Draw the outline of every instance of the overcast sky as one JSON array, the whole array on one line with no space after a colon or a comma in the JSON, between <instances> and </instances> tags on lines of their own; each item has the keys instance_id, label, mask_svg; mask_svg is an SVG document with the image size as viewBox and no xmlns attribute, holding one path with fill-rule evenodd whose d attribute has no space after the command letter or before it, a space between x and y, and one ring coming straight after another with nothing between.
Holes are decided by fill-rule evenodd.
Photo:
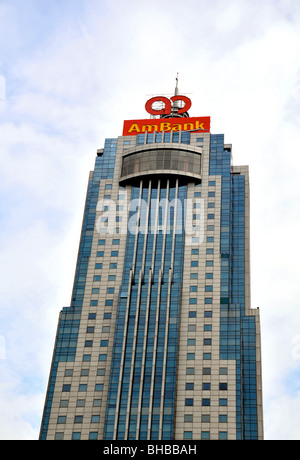
<instances>
[{"instance_id":1,"label":"overcast sky","mask_svg":"<svg viewBox=\"0 0 300 460\"><path fill-rule=\"evenodd\" d=\"M150 95L173 93L178 71L180 91L192 99L191 116L211 116L213 134L225 133L225 143L233 143L233 164L250 166L251 200L251 249L252 307L260 307L262 333L265 439L300 439L300 288L299 277L300 189L300 4L299 0L92 0L0 0L0 357L0 439L37 439L39 431L50 367L59 311L70 303L88 175L93 168L97 149L103 147L105 138L121 136L124 119L148 118L143 106Z\"/></svg>"}]
</instances>

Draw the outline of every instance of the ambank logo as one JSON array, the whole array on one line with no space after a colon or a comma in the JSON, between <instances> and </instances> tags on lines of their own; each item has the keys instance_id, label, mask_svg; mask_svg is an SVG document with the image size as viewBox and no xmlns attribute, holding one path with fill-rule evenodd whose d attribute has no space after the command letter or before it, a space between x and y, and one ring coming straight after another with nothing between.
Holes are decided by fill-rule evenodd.
<instances>
[{"instance_id":1,"label":"ambank logo","mask_svg":"<svg viewBox=\"0 0 300 460\"><path fill-rule=\"evenodd\" d=\"M156 119L148 120L150 119L140 120L124 120L123 136L134 135L147 132L159 132L182 131L207 132L210 132L210 117L196 117L192 118L172 118Z\"/></svg>"}]
</instances>

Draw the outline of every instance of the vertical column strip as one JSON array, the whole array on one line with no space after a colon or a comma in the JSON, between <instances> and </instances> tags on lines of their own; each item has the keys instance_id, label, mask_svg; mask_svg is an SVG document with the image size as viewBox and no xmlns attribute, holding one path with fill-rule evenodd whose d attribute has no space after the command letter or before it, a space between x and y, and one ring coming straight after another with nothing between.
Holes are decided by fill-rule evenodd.
<instances>
[{"instance_id":1,"label":"vertical column strip","mask_svg":"<svg viewBox=\"0 0 300 460\"><path fill-rule=\"evenodd\" d=\"M160 306L161 292L161 287L163 278L164 260L166 240L166 236L168 216L168 210L169 188L169 179L167 185L165 205L165 215L163 239L162 251L161 262L161 267L159 271L158 287L157 298L156 317L155 326L155 334L153 355L152 368L152 375L150 395L149 409L148 430L148 434L147 439L150 440L151 438L152 412L153 414L153 402L155 379L155 374L157 351L158 340L159 324Z\"/></svg>"},{"instance_id":2,"label":"vertical column strip","mask_svg":"<svg viewBox=\"0 0 300 460\"><path fill-rule=\"evenodd\" d=\"M125 440L129 439L128 438L128 433L130 421L131 403L133 384L134 371L135 367L136 351L139 321L140 315L141 297L141 293L144 276L145 264L146 250L148 231L148 227L150 208L151 186L151 180L149 184L148 202L146 219L145 228L145 234L143 252L143 258L142 265L140 269L137 300L135 322L135 323L132 354L129 386L128 400L125 429ZM140 195L140 204L141 202L142 192ZM141 207L140 205L139 216L140 218ZM142 180L141 182L141 189L142 187Z\"/></svg>"},{"instance_id":3,"label":"vertical column strip","mask_svg":"<svg viewBox=\"0 0 300 460\"><path fill-rule=\"evenodd\" d=\"M160 416L159 435L159 439L162 439L163 420L164 410L164 406L165 386L166 378L167 356L169 329L170 311L171 293L173 273L174 256L175 250L176 226L177 222L178 200L178 179L176 179L175 203L174 218L173 229L172 242L171 265L169 269L168 288L167 308L166 315L166 328L165 332L164 353L163 371L162 382L161 402L160 407Z\"/></svg>"},{"instance_id":4,"label":"vertical column strip","mask_svg":"<svg viewBox=\"0 0 300 460\"><path fill-rule=\"evenodd\" d=\"M120 369L119 380L118 393L116 405L116 409L114 429L114 435L113 439L116 440L117 438L118 426L119 420L120 402L122 386L124 367L125 354L126 350L126 345L128 329L128 322L130 309L131 297L132 280L133 280L136 261L137 245L137 241L139 234L139 227L138 223L140 218L140 214L142 193L142 189L143 181L140 182L139 205L135 237L135 243L132 263L132 267L129 274L129 280L128 295L126 309L126 314L124 327L123 340L122 353Z\"/></svg>"}]
</instances>

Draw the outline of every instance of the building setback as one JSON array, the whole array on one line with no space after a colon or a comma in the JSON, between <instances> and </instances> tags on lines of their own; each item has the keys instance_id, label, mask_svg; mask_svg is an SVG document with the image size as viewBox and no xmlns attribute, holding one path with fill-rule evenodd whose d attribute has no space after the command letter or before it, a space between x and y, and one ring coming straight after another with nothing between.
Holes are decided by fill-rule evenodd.
<instances>
[{"instance_id":1,"label":"building setback","mask_svg":"<svg viewBox=\"0 0 300 460\"><path fill-rule=\"evenodd\" d=\"M190 101L179 94L176 87L175 97L168 101L164 96L148 101L145 108L152 114L152 119L124 121L123 136L105 140L104 148L97 151L94 171L90 171L71 305L62 309L60 314L40 434L41 440L70 439L127 440L194 440L209 439L248 440L263 439L262 390L259 309L251 309L250 279L249 175L247 166L232 166L231 145L224 143L224 135L210 134L210 117L190 118L185 108Z\"/></svg>"}]
</instances>

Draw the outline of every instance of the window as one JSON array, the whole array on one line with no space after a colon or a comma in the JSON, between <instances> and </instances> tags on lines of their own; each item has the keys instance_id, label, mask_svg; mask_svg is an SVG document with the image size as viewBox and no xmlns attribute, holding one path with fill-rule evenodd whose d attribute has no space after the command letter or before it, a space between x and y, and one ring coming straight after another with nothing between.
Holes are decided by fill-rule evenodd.
<instances>
[{"instance_id":1,"label":"window","mask_svg":"<svg viewBox=\"0 0 300 460\"><path fill-rule=\"evenodd\" d=\"M210 324L205 324L204 327L204 331L210 332L211 330L212 332L212 325Z\"/></svg>"},{"instance_id":2,"label":"window","mask_svg":"<svg viewBox=\"0 0 300 460\"><path fill-rule=\"evenodd\" d=\"M190 391L194 390L194 383L186 383L186 390Z\"/></svg>"},{"instance_id":3,"label":"window","mask_svg":"<svg viewBox=\"0 0 300 460\"><path fill-rule=\"evenodd\" d=\"M190 286L190 292L197 292L198 291L198 287L196 286Z\"/></svg>"},{"instance_id":4,"label":"window","mask_svg":"<svg viewBox=\"0 0 300 460\"><path fill-rule=\"evenodd\" d=\"M113 269L117 269L117 263L110 263L110 267L108 268Z\"/></svg>"},{"instance_id":5,"label":"window","mask_svg":"<svg viewBox=\"0 0 300 460\"><path fill-rule=\"evenodd\" d=\"M206 279L213 279L213 273L206 273Z\"/></svg>"},{"instance_id":6,"label":"window","mask_svg":"<svg viewBox=\"0 0 300 460\"><path fill-rule=\"evenodd\" d=\"M228 375L228 368L220 368L219 371L219 375Z\"/></svg>"},{"instance_id":7,"label":"window","mask_svg":"<svg viewBox=\"0 0 300 460\"><path fill-rule=\"evenodd\" d=\"M95 281L93 282L100 282L101 280L101 275L95 275L93 280ZM98 264L101 265L103 264ZM97 263L96 265L98 265Z\"/></svg>"},{"instance_id":8,"label":"window","mask_svg":"<svg viewBox=\"0 0 300 460\"><path fill-rule=\"evenodd\" d=\"M64 433L62 432L58 432L56 433L55 434L55 440L63 440L64 438Z\"/></svg>"},{"instance_id":9,"label":"window","mask_svg":"<svg viewBox=\"0 0 300 460\"><path fill-rule=\"evenodd\" d=\"M211 318L212 316L212 311L205 311L204 313L204 317L207 318Z\"/></svg>"},{"instance_id":10,"label":"window","mask_svg":"<svg viewBox=\"0 0 300 460\"><path fill-rule=\"evenodd\" d=\"M91 320L95 320L96 318L96 313L90 313L88 319Z\"/></svg>"},{"instance_id":11,"label":"window","mask_svg":"<svg viewBox=\"0 0 300 460\"><path fill-rule=\"evenodd\" d=\"M102 399L94 399L93 403L93 407L101 407L102 405Z\"/></svg>"},{"instance_id":12,"label":"window","mask_svg":"<svg viewBox=\"0 0 300 460\"><path fill-rule=\"evenodd\" d=\"M101 340L100 345L102 347L108 347L108 342L110 341L106 340Z\"/></svg>"},{"instance_id":13,"label":"window","mask_svg":"<svg viewBox=\"0 0 300 460\"><path fill-rule=\"evenodd\" d=\"M192 261L191 263L191 267L198 267L199 263L198 261Z\"/></svg>"},{"instance_id":14,"label":"window","mask_svg":"<svg viewBox=\"0 0 300 460\"><path fill-rule=\"evenodd\" d=\"M210 440L210 432L208 431L202 431L201 434L201 440Z\"/></svg>"},{"instance_id":15,"label":"window","mask_svg":"<svg viewBox=\"0 0 300 460\"><path fill-rule=\"evenodd\" d=\"M225 398L220 398L219 401L219 406L223 407L227 407L227 399Z\"/></svg>"},{"instance_id":16,"label":"window","mask_svg":"<svg viewBox=\"0 0 300 460\"><path fill-rule=\"evenodd\" d=\"M214 241L214 237L207 237L207 243L213 243Z\"/></svg>"},{"instance_id":17,"label":"window","mask_svg":"<svg viewBox=\"0 0 300 460\"><path fill-rule=\"evenodd\" d=\"M89 376L89 369L82 369L81 372L81 376Z\"/></svg>"},{"instance_id":18,"label":"window","mask_svg":"<svg viewBox=\"0 0 300 460\"><path fill-rule=\"evenodd\" d=\"M202 415L201 419L202 423L210 423L210 415L206 414L208 415L203 414L205 415Z\"/></svg>"},{"instance_id":19,"label":"window","mask_svg":"<svg viewBox=\"0 0 300 460\"><path fill-rule=\"evenodd\" d=\"M99 294L99 288L93 288L92 290L92 294Z\"/></svg>"},{"instance_id":20,"label":"window","mask_svg":"<svg viewBox=\"0 0 300 460\"><path fill-rule=\"evenodd\" d=\"M213 292L213 286L212 285L209 285L205 286L205 292Z\"/></svg>"},{"instance_id":21,"label":"window","mask_svg":"<svg viewBox=\"0 0 300 460\"><path fill-rule=\"evenodd\" d=\"M113 240L112 244L115 245L119 245L120 243L120 239L113 239Z\"/></svg>"},{"instance_id":22,"label":"window","mask_svg":"<svg viewBox=\"0 0 300 460\"><path fill-rule=\"evenodd\" d=\"M66 369L65 372L65 377L72 377L73 375L73 369Z\"/></svg>"},{"instance_id":23,"label":"window","mask_svg":"<svg viewBox=\"0 0 300 460\"><path fill-rule=\"evenodd\" d=\"M91 354L84 354L83 357L83 362L90 362L91 360Z\"/></svg>"},{"instance_id":24,"label":"window","mask_svg":"<svg viewBox=\"0 0 300 460\"><path fill-rule=\"evenodd\" d=\"M212 304L212 298L205 298L205 303L206 305L211 304Z\"/></svg>"},{"instance_id":25,"label":"window","mask_svg":"<svg viewBox=\"0 0 300 460\"><path fill-rule=\"evenodd\" d=\"M104 313L103 319L111 319L111 313Z\"/></svg>"},{"instance_id":26,"label":"window","mask_svg":"<svg viewBox=\"0 0 300 460\"><path fill-rule=\"evenodd\" d=\"M102 333L109 333L110 331L110 326L103 326L102 329Z\"/></svg>"},{"instance_id":27,"label":"window","mask_svg":"<svg viewBox=\"0 0 300 460\"><path fill-rule=\"evenodd\" d=\"M195 353L187 353L187 360L195 360Z\"/></svg>"},{"instance_id":28,"label":"window","mask_svg":"<svg viewBox=\"0 0 300 460\"><path fill-rule=\"evenodd\" d=\"M111 190L112 188L112 184L106 184L105 186L105 190Z\"/></svg>"},{"instance_id":29,"label":"window","mask_svg":"<svg viewBox=\"0 0 300 460\"><path fill-rule=\"evenodd\" d=\"M215 197L215 192L209 192L208 195L208 197Z\"/></svg>"},{"instance_id":30,"label":"window","mask_svg":"<svg viewBox=\"0 0 300 460\"><path fill-rule=\"evenodd\" d=\"M219 416L219 423L227 423L228 417L226 416L228 415L222 414L220 415Z\"/></svg>"},{"instance_id":31,"label":"window","mask_svg":"<svg viewBox=\"0 0 300 460\"><path fill-rule=\"evenodd\" d=\"M104 384L96 384L95 387L95 391L103 391Z\"/></svg>"},{"instance_id":32,"label":"window","mask_svg":"<svg viewBox=\"0 0 300 460\"><path fill-rule=\"evenodd\" d=\"M62 392L70 392L71 388L71 385L69 384L64 384L62 388Z\"/></svg>"},{"instance_id":33,"label":"window","mask_svg":"<svg viewBox=\"0 0 300 460\"><path fill-rule=\"evenodd\" d=\"M192 255L199 255L199 249L192 249L191 252Z\"/></svg>"},{"instance_id":34,"label":"window","mask_svg":"<svg viewBox=\"0 0 300 460\"><path fill-rule=\"evenodd\" d=\"M105 306L112 306L113 304L113 299L106 299L105 304Z\"/></svg>"},{"instance_id":35,"label":"window","mask_svg":"<svg viewBox=\"0 0 300 460\"><path fill-rule=\"evenodd\" d=\"M184 422L187 423L193 423L193 415L191 414L185 414L184 418Z\"/></svg>"},{"instance_id":36,"label":"window","mask_svg":"<svg viewBox=\"0 0 300 460\"><path fill-rule=\"evenodd\" d=\"M184 431L184 440L192 440L193 435L192 431Z\"/></svg>"},{"instance_id":37,"label":"window","mask_svg":"<svg viewBox=\"0 0 300 460\"><path fill-rule=\"evenodd\" d=\"M191 273L190 276L191 281L193 279L198 279L198 273Z\"/></svg>"},{"instance_id":38,"label":"window","mask_svg":"<svg viewBox=\"0 0 300 460\"><path fill-rule=\"evenodd\" d=\"M81 433L79 432L73 432L72 435L72 440L80 440L81 438Z\"/></svg>"},{"instance_id":39,"label":"window","mask_svg":"<svg viewBox=\"0 0 300 460\"><path fill-rule=\"evenodd\" d=\"M202 401L202 405L203 407L207 407L210 406L210 399L208 398L203 398Z\"/></svg>"},{"instance_id":40,"label":"window","mask_svg":"<svg viewBox=\"0 0 300 460\"><path fill-rule=\"evenodd\" d=\"M194 192L194 197L201 197L201 192Z\"/></svg>"},{"instance_id":41,"label":"window","mask_svg":"<svg viewBox=\"0 0 300 460\"><path fill-rule=\"evenodd\" d=\"M211 388L211 384L209 383L203 383L202 386L202 390L205 391L209 391Z\"/></svg>"},{"instance_id":42,"label":"window","mask_svg":"<svg viewBox=\"0 0 300 460\"><path fill-rule=\"evenodd\" d=\"M99 361L106 361L107 359L107 355L105 354L100 354L99 357Z\"/></svg>"},{"instance_id":43,"label":"window","mask_svg":"<svg viewBox=\"0 0 300 460\"><path fill-rule=\"evenodd\" d=\"M113 287L109 287L108 289L107 287L107 294L113 294L114 292L114 288Z\"/></svg>"},{"instance_id":44,"label":"window","mask_svg":"<svg viewBox=\"0 0 300 460\"><path fill-rule=\"evenodd\" d=\"M208 214L207 218L209 219L207 220L212 220L216 217L215 216L214 214Z\"/></svg>"},{"instance_id":45,"label":"window","mask_svg":"<svg viewBox=\"0 0 300 460\"><path fill-rule=\"evenodd\" d=\"M187 341L187 345L190 346L195 346L196 344L196 339L194 338L192 339L188 339Z\"/></svg>"},{"instance_id":46,"label":"window","mask_svg":"<svg viewBox=\"0 0 300 460\"><path fill-rule=\"evenodd\" d=\"M194 375L195 371L195 369L193 368L187 368L186 373L186 375Z\"/></svg>"},{"instance_id":47,"label":"window","mask_svg":"<svg viewBox=\"0 0 300 460\"><path fill-rule=\"evenodd\" d=\"M98 432L90 432L89 435L89 440L97 440L98 438Z\"/></svg>"},{"instance_id":48,"label":"window","mask_svg":"<svg viewBox=\"0 0 300 460\"><path fill-rule=\"evenodd\" d=\"M99 239L98 241L98 245L105 245L106 241L105 239Z\"/></svg>"},{"instance_id":49,"label":"window","mask_svg":"<svg viewBox=\"0 0 300 460\"><path fill-rule=\"evenodd\" d=\"M206 266L209 267L215 266L214 265L214 261L212 260L207 260L206 262Z\"/></svg>"},{"instance_id":50,"label":"window","mask_svg":"<svg viewBox=\"0 0 300 460\"><path fill-rule=\"evenodd\" d=\"M115 281L116 279L116 275L109 275L108 277L108 281Z\"/></svg>"},{"instance_id":51,"label":"window","mask_svg":"<svg viewBox=\"0 0 300 460\"><path fill-rule=\"evenodd\" d=\"M102 269L102 263L96 263L95 265L95 269ZM99 281L101 280L101 276L98 278L100 278Z\"/></svg>"},{"instance_id":52,"label":"window","mask_svg":"<svg viewBox=\"0 0 300 460\"><path fill-rule=\"evenodd\" d=\"M97 369L97 376L104 376L105 374L105 368L101 368Z\"/></svg>"},{"instance_id":53,"label":"window","mask_svg":"<svg viewBox=\"0 0 300 460\"><path fill-rule=\"evenodd\" d=\"M219 440L226 440L228 439L227 432L219 432Z\"/></svg>"},{"instance_id":54,"label":"window","mask_svg":"<svg viewBox=\"0 0 300 460\"><path fill-rule=\"evenodd\" d=\"M209 186L215 186L216 184L216 182L214 181L209 181Z\"/></svg>"},{"instance_id":55,"label":"window","mask_svg":"<svg viewBox=\"0 0 300 460\"><path fill-rule=\"evenodd\" d=\"M74 423L82 423L83 421L83 416L81 415L76 415L74 418Z\"/></svg>"},{"instance_id":56,"label":"window","mask_svg":"<svg viewBox=\"0 0 300 460\"><path fill-rule=\"evenodd\" d=\"M85 343L85 347L92 347L93 345L93 341L91 340L86 340Z\"/></svg>"},{"instance_id":57,"label":"window","mask_svg":"<svg viewBox=\"0 0 300 460\"><path fill-rule=\"evenodd\" d=\"M212 339L210 338L205 338L203 342L204 346L208 346L212 345Z\"/></svg>"},{"instance_id":58,"label":"window","mask_svg":"<svg viewBox=\"0 0 300 460\"><path fill-rule=\"evenodd\" d=\"M57 423L58 424L65 424L66 422L66 416L58 416Z\"/></svg>"},{"instance_id":59,"label":"window","mask_svg":"<svg viewBox=\"0 0 300 460\"><path fill-rule=\"evenodd\" d=\"M79 390L77 391L82 392L88 391L87 390L87 384L79 384Z\"/></svg>"},{"instance_id":60,"label":"window","mask_svg":"<svg viewBox=\"0 0 300 460\"><path fill-rule=\"evenodd\" d=\"M208 203L208 208L215 208L215 203Z\"/></svg>"},{"instance_id":61,"label":"window","mask_svg":"<svg viewBox=\"0 0 300 460\"><path fill-rule=\"evenodd\" d=\"M214 249L212 248L207 248L206 250L206 254L209 255L214 254Z\"/></svg>"},{"instance_id":62,"label":"window","mask_svg":"<svg viewBox=\"0 0 300 460\"><path fill-rule=\"evenodd\" d=\"M65 408L69 406L69 400L61 400L60 402L60 406L61 408Z\"/></svg>"},{"instance_id":63,"label":"window","mask_svg":"<svg viewBox=\"0 0 300 460\"><path fill-rule=\"evenodd\" d=\"M203 375L211 375L211 368L203 368Z\"/></svg>"},{"instance_id":64,"label":"window","mask_svg":"<svg viewBox=\"0 0 300 460\"><path fill-rule=\"evenodd\" d=\"M190 311L189 314L189 318L196 318L197 316L197 312L195 311Z\"/></svg>"},{"instance_id":65,"label":"window","mask_svg":"<svg viewBox=\"0 0 300 460\"><path fill-rule=\"evenodd\" d=\"M222 391L226 391L227 389L227 383L220 383L219 386L219 390Z\"/></svg>"},{"instance_id":66,"label":"window","mask_svg":"<svg viewBox=\"0 0 300 460\"><path fill-rule=\"evenodd\" d=\"M186 399L185 400L185 406L193 406L194 404L194 400L192 398L188 398Z\"/></svg>"},{"instance_id":67,"label":"window","mask_svg":"<svg viewBox=\"0 0 300 460\"><path fill-rule=\"evenodd\" d=\"M119 253L118 251L111 251L111 257L118 257Z\"/></svg>"},{"instance_id":68,"label":"window","mask_svg":"<svg viewBox=\"0 0 300 460\"><path fill-rule=\"evenodd\" d=\"M98 300L91 300L90 302L90 306L98 306Z\"/></svg>"},{"instance_id":69,"label":"window","mask_svg":"<svg viewBox=\"0 0 300 460\"><path fill-rule=\"evenodd\" d=\"M100 415L92 415L91 418L91 423L99 423L100 421Z\"/></svg>"},{"instance_id":70,"label":"window","mask_svg":"<svg viewBox=\"0 0 300 460\"><path fill-rule=\"evenodd\" d=\"M190 298L189 300L189 304L192 305L198 304L197 303L197 298Z\"/></svg>"},{"instance_id":71,"label":"window","mask_svg":"<svg viewBox=\"0 0 300 460\"><path fill-rule=\"evenodd\" d=\"M97 257L104 257L104 251L98 251L97 253Z\"/></svg>"},{"instance_id":72,"label":"window","mask_svg":"<svg viewBox=\"0 0 300 460\"><path fill-rule=\"evenodd\" d=\"M211 360L211 353L203 353L203 360Z\"/></svg>"},{"instance_id":73,"label":"window","mask_svg":"<svg viewBox=\"0 0 300 460\"><path fill-rule=\"evenodd\" d=\"M76 407L85 407L85 399L78 399L76 405Z\"/></svg>"}]
</instances>

